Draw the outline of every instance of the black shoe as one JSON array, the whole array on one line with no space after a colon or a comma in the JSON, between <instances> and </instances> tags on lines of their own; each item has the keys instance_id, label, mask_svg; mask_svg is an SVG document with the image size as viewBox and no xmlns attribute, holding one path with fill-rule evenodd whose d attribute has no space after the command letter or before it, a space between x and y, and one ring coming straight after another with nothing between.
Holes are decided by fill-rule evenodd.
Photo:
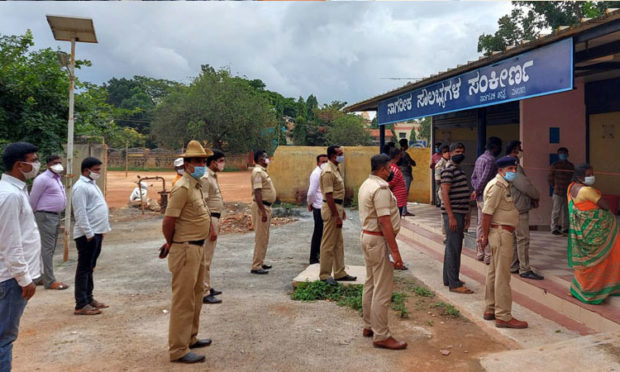
<instances>
[{"instance_id":1,"label":"black shoe","mask_svg":"<svg viewBox=\"0 0 620 372\"><path fill-rule=\"evenodd\" d=\"M218 304L222 302L222 300L210 294L211 295L204 296L202 302L205 304Z\"/></svg>"},{"instance_id":2,"label":"black shoe","mask_svg":"<svg viewBox=\"0 0 620 372\"><path fill-rule=\"evenodd\" d=\"M567 235L568 235L569 231L570 230L564 230L563 229L562 234Z\"/></svg>"},{"instance_id":3,"label":"black shoe","mask_svg":"<svg viewBox=\"0 0 620 372\"><path fill-rule=\"evenodd\" d=\"M322 282L326 282L328 284L333 286L337 286L338 284L334 279L330 277L331 278L324 279L326 280L321 280Z\"/></svg>"},{"instance_id":4,"label":"black shoe","mask_svg":"<svg viewBox=\"0 0 620 372\"><path fill-rule=\"evenodd\" d=\"M545 278L542 276L537 274L530 270L524 273L520 274L520 277L529 279L538 280L542 280Z\"/></svg>"},{"instance_id":5,"label":"black shoe","mask_svg":"<svg viewBox=\"0 0 620 372\"><path fill-rule=\"evenodd\" d=\"M210 295L213 296L221 295L222 293L222 291L214 290L216 289L211 288L210 291Z\"/></svg>"},{"instance_id":6,"label":"black shoe","mask_svg":"<svg viewBox=\"0 0 620 372\"><path fill-rule=\"evenodd\" d=\"M174 361L180 363L185 363L189 364L194 363L204 362L206 358L204 357L206 356L198 354L191 352L190 352L183 357L176 360Z\"/></svg>"},{"instance_id":7,"label":"black shoe","mask_svg":"<svg viewBox=\"0 0 620 372\"><path fill-rule=\"evenodd\" d=\"M267 270L271 269L272 267L272 265L263 264L262 267L262 269Z\"/></svg>"},{"instance_id":8,"label":"black shoe","mask_svg":"<svg viewBox=\"0 0 620 372\"><path fill-rule=\"evenodd\" d=\"M269 272L261 268L262 269L255 270L251 270L251 273L254 274L258 274L262 275L264 274L268 274Z\"/></svg>"},{"instance_id":9,"label":"black shoe","mask_svg":"<svg viewBox=\"0 0 620 372\"><path fill-rule=\"evenodd\" d=\"M509 271L513 274L515 274L519 273L519 269L518 268L516 269L512 269Z\"/></svg>"},{"instance_id":10,"label":"black shoe","mask_svg":"<svg viewBox=\"0 0 620 372\"><path fill-rule=\"evenodd\" d=\"M212 341L211 339L207 338L205 339L198 339L197 342L189 346L190 349L206 347L211 345Z\"/></svg>"},{"instance_id":11,"label":"black shoe","mask_svg":"<svg viewBox=\"0 0 620 372\"><path fill-rule=\"evenodd\" d=\"M552 233L554 235L560 235L562 234L559 230L555 229L557 230L553 230Z\"/></svg>"},{"instance_id":12,"label":"black shoe","mask_svg":"<svg viewBox=\"0 0 620 372\"><path fill-rule=\"evenodd\" d=\"M346 274L348 275L343 276L345 277L337 278L336 281L356 281L357 279L357 277Z\"/></svg>"}]
</instances>

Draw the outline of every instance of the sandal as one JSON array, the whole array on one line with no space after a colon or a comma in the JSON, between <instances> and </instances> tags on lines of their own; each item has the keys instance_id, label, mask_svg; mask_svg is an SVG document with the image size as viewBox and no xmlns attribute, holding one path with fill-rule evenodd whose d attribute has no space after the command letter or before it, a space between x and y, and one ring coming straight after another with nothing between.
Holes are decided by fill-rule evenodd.
<instances>
[{"instance_id":1,"label":"sandal","mask_svg":"<svg viewBox=\"0 0 620 372\"><path fill-rule=\"evenodd\" d=\"M101 310L98 309L90 305L87 305L82 308L74 311L74 315L93 315L102 314Z\"/></svg>"},{"instance_id":2,"label":"sandal","mask_svg":"<svg viewBox=\"0 0 620 372\"><path fill-rule=\"evenodd\" d=\"M95 307L93 308L100 309L109 308L109 306L103 303L99 302L95 300L93 300L90 304L90 306Z\"/></svg>"},{"instance_id":3,"label":"sandal","mask_svg":"<svg viewBox=\"0 0 620 372\"><path fill-rule=\"evenodd\" d=\"M404 265L400 268L394 268L397 270L401 270L403 271L408 270L408 267Z\"/></svg>"},{"instance_id":4,"label":"sandal","mask_svg":"<svg viewBox=\"0 0 620 372\"><path fill-rule=\"evenodd\" d=\"M470 294L474 293L473 291L464 286L459 286L461 287L453 288L449 288L450 292L453 292L463 294Z\"/></svg>"},{"instance_id":5,"label":"sandal","mask_svg":"<svg viewBox=\"0 0 620 372\"><path fill-rule=\"evenodd\" d=\"M69 288L69 286L64 283L60 282L53 282L48 289L59 290L63 290Z\"/></svg>"}]
</instances>

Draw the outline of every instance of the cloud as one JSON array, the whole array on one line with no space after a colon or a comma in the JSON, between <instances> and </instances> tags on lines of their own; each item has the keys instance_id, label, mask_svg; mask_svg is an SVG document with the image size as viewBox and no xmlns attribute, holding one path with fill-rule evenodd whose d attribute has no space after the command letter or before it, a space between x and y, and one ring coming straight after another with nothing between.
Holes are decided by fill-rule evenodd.
<instances>
[{"instance_id":1,"label":"cloud","mask_svg":"<svg viewBox=\"0 0 620 372\"><path fill-rule=\"evenodd\" d=\"M408 2L404 3L358 2L298 3L290 2L73 2L0 2L0 34L20 34L29 28L34 32L36 48L50 47L68 50L68 43L54 41L45 18L46 14L93 17L99 45L78 44L77 57L92 60L93 66L77 72L80 79L100 84L114 77L129 77L141 75L180 81L188 83L199 73L201 64L228 68L235 74L263 80L269 89L292 97L316 95L321 103L339 100L353 103L385 92L405 84L407 80L393 80L384 78L420 78L477 58L476 48L478 35L495 31L498 18L509 12L510 2Z\"/></svg>"}]
</instances>

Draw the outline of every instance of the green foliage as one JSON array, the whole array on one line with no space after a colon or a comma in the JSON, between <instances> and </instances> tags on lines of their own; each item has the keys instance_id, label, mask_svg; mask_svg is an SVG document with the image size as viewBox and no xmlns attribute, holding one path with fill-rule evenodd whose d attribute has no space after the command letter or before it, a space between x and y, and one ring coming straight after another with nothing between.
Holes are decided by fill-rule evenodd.
<instances>
[{"instance_id":1,"label":"green foliage","mask_svg":"<svg viewBox=\"0 0 620 372\"><path fill-rule=\"evenodd\" d=\"M363 120L359 115L341 113L335 117L332 124L328 129L326 137L328 143L336 143L343 146L369 145L371 141L370 135L364 126Z\"/></svg>"},{"instance_id":2,"label":"green foliage","mask_svg":"<svg viewBox=\"0 0 620 372\"><path fill-rule=\"evenodd\" d=\"M431 290L425 287L421 286L414 285L412 288L412 290L415 294L416 296L423 297L433 297L436 295Z\"/></svg>"},{"instance_id":3,"label":"green foliage","mask_svg":"<svg viewBox=\"0 0 620 372\"><path fill-rule=\"evenodd\" d=\"M433 308L438 308L440 311L441 315L446 316L452 317L456 318L460 316L460 314L459 310L454 307L453 305L443 302L438 302L440 303L431 304L430 307Z\"/></svg>"},{"instance_id":4,"label":"green foliage","mask_svg":"<svg viewBox=\"0 0 620 372\"><path fill-rule=\"evenodd\" d=\"M418 140L426 140L427 142L427 146L431 146L430 142L431 136L431 117L424 117L420 123L419 136Z\"/></svg>"},{"instance_id":5,"label":"green foliage","mask_svg":"<svg viewBox=\"0 0 620 372\"><path fill-rule=\"evenodd\" d=\"M591 18L601 16L607 8L620 8L620 1L602 1L598 2L584 1L512 1L513 7L510 15L505 15L498 20L498 30L493 34L483 34L479 36L478 47L478 52L482 52L486 55L490 55L494 51L503 51L508 46L517 44L525 40L534 40L545 30L551 29L555 30L560 26L572 26L578 24L581 18Z\"/></svg>"},{"instance_id":6,"label":"green foliage","mask_svg":"<svg viewBox=\"0 0 620 372\"><path fill-rule=\"evenodd\" d=\"M339 283L335 287L325 282L318 280L319 281L299 283L297 287L291 296L292 300L303 301L308 301L327 300L335 302L340 306L346 306L359 311L361 314L362 308L362 301L363 285L354 285L344 286Z\"/></svg>"},{"instance_id":7,"label":"green foliage","mask_svg":"<svg viewBox=\"0 0 620 372\"><path fill-rule=\"evenodd\" d=\"M404 293L394 293L392 294L391 303L391 308L396 311L400 313L401 314L399 314L401 318L407 318L409 317L409 313L406 307L405 300L406 302L407 295Z\"/></svg>"}]
</instances>

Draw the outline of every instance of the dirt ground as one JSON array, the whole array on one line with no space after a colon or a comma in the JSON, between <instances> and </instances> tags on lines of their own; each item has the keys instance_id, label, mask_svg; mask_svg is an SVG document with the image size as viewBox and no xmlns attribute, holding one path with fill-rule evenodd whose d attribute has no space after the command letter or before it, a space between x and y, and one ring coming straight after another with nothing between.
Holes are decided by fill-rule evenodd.
<instances>
[{"instance_id":1,"label":"dirt ground","mask_svg":"<svg viewBox=\"0 0 620 372\"><path fill-rule=\"evenodd\" d=\"M130 171L125 178L125 171L110 171L107 175L107 181L106 200L110 208L123 208L127 206L129 200L129 196L137 185L138 180L137 176L148 177L160 176L165 178L166 184L166 188L169 192L176 174L172 169L170 172L136 172ZM250 178L251 172L246 171L242 172L224 172L218 173L218 178L224 200L229 201L235 201L248 203L252 201L250 182ZM159 201L158 191L162 191L162 182L159 180L146 180L149 186L148 191L148 197Z\"/></svg>"},{"instance_id":2,"label":"dirt ground","mask_svg":"<svg viewBox=\"0 0 620 372\"><path fill-rule=\"evenodd\" d=\"M273 228L266 261L274 266L269 275L256 276L249 273L253 249L253 233L233 233L220 236L213 262L212 285L222 291L223 304L203 306L199 336L213 338L213 345L199 351L206 354L207 362L189 367L168 362L167 343L170 297L170 276L166 262L156 257L161 243L161 216L153 213L145 216L114 212L112 231L106 237L95 275L95 298L110 305L100 316L73 316L73 280L76 264L76 252L72 243L69 262L62 264L62 249L56 249L56 277L72 287L67 291L38 290L22 317L19 337L14 347L14 371L199 371L253 371L259 368L278 371L447 371L481 371L477 358L482 354L504 350L504 346L495 343L476 325L466 319L442 317L430 304L442 300L437 298L423 302L413 294L406 300L411 318L401 320L395 311L390 311L390 323L394 336L410 343L407 351L390 351L373 348L370 340L361 336L362 322L358 312L324 301L307 303L290 300L292 279L307 266L313 220L307 211L295 222ZM353 210L343 229L347 265L364 265L359 244L359 219ZM407 263L411 270L396 273L398 286L402 289L415 280L415 263ZM451 351L447 357L441 354L442 349Z\"/></svg>"}]
</instances>

